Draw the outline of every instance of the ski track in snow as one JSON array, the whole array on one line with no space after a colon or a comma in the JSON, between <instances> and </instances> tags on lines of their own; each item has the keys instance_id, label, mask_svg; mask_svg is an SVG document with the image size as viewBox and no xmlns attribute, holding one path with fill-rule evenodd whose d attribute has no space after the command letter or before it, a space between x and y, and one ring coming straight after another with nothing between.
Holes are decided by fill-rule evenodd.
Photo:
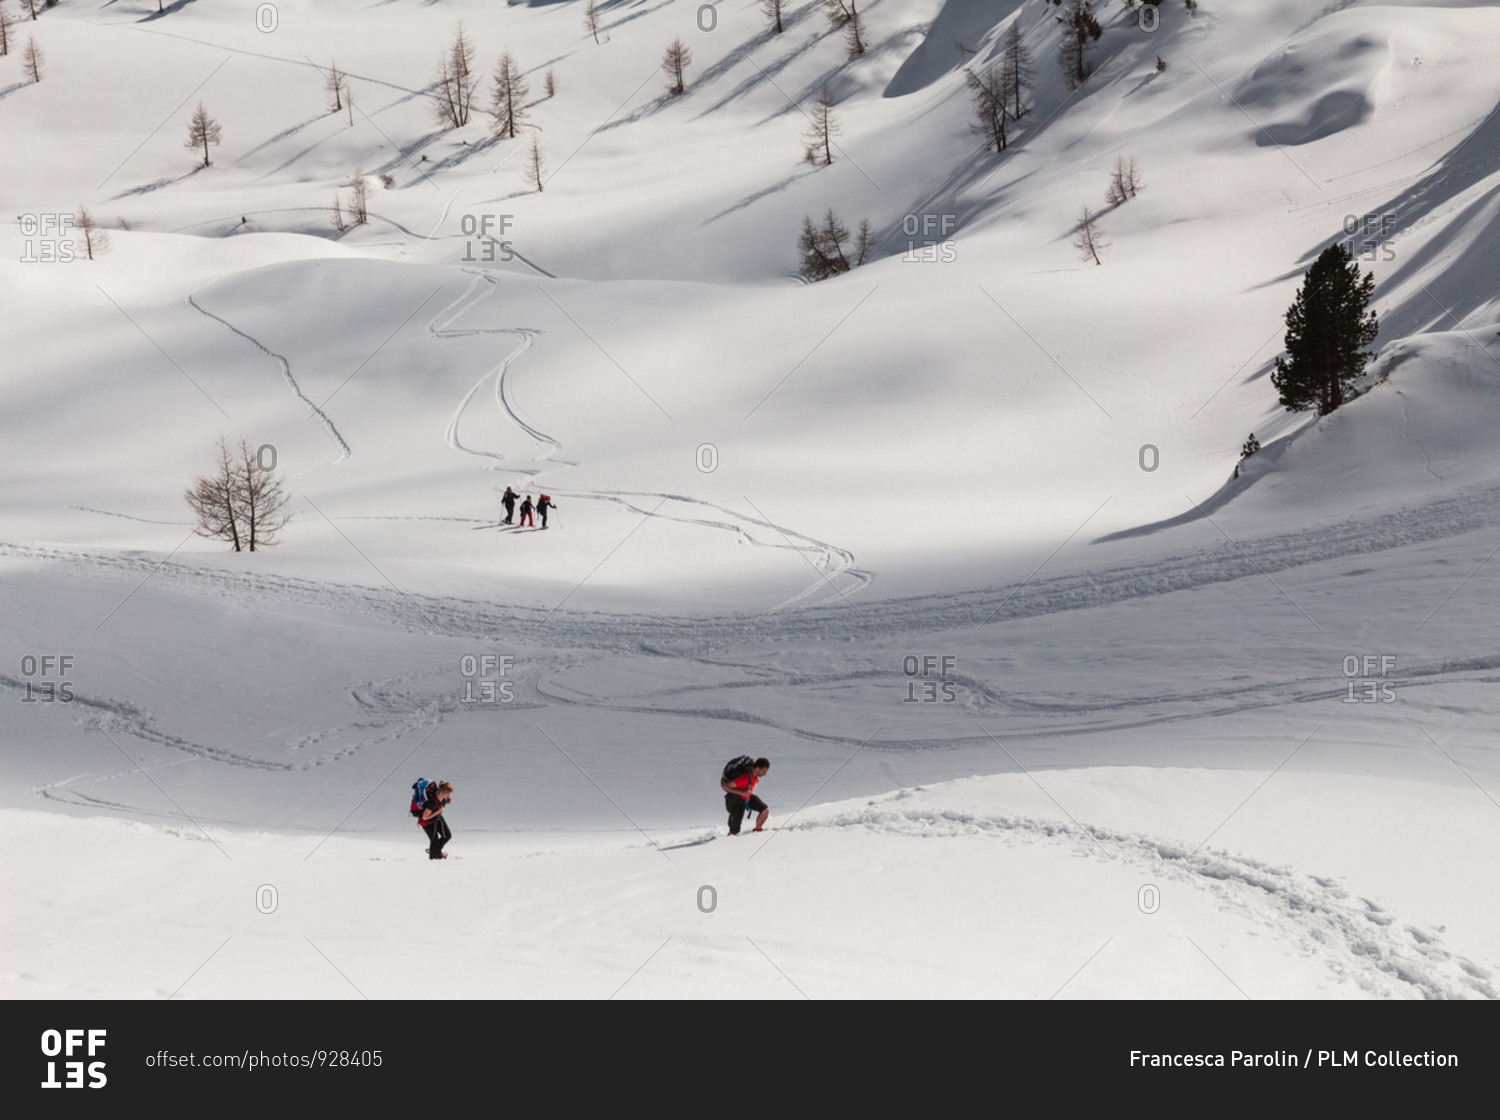
<instances>
[{"instance_id":1,"label":"ski track in snow","mask_svg":"<svg viewBox=\"0 0 1500 1120\"><path fill-rule=\"evenodd\" d=\"M246 340L264 354L278 363L283 378L295 397L303 403L309 414L319 421L330 438L339 449L339 456L327 466L335 465L351 456L351 449L330 418L303 393L292 372L290 363L286 357L272 351L259 341L224 318L208 310L196 301L196 292L187 296L187 303L197 311L221 324L233 333Z\"/></svg>"},{"instance_id":2,"label":"ski track in snow","mask_svg":"<svg viewBox=\"0 0 1500 1120\"><path fill-rule=\"evenodd\" d=\"M0 541L0 558L61 568L85 568L126 581L150 576L250 604L276 600L318 605L351 614L384 618L414 632L478 638L505 637L587 649L640 649L648 645L681 657L686 642L698 657L717 648L769 641L823 640L896 641L908 635L930 634L1167 594L1245 578L1260 579L1293 568L1452 537L1500 525L1500 487L1463 493L1392 513L1273 536L1250 538L1139 562L976 589L869 601L858 609L849 604L812 607L767 620L764 615L669 616L518 607L481 599L396 592L387 587L344 584L263 573L216 570L185 561L148 555L95 552Z\"/></svg>"},{"instance_id":3,"label":"ski track in snow","mask_svg":"<svg viewBox=\"0 0 1500 1120\"><path fill-rule=\"evenodd\" d=\"M1321 956L1331 971L1377 997L1410 996L1431 999L1500 997L1489 970L1443 948L1438 934L1400 921L1374 901L1353 895L1333 881L1215 849L1194 850L1178 842L1069 822L1010 815L985 815L950 809L908 809L891 807L890 802L907 799L920 790L904 790L859 810L780 826L781 831L812 833L851 829L918 839L983 835L1013 842L1071 843L1079 855L1098 860L1113 858L1141 868L1151 876L1172 879L1213 895L1222 909L1242 914L1267 926L1309 955Z\"/></svg>"},{"instance_id":4,"label":"ski track in snow","mask_svg":"<svg viewBox=\"0 0 1500 1120\"><path fill-rule=\"evenodd\" d=\"M606 490L575 490L556 487L558 494L571 500L590 500L616 503L637 514L733 533L743 542L757 547L789 550L805 557L820 577L809 586L770 610L772 614L826 593L817 603L839 601L871 584L874 574L854 567L853 553L760 518L752 517L700 499L662 492ZM449 448L493 460L486 469L500 469L498 463L507 459L503 453L465 447L458 436L462 417L481 388L493 380L496 404L507 418L533 440L547 447L534 461L553 467L576 467L582 463L552 458L563 449L560 441L530 424L519 414L508 375L516 359L529 349L539 330L524 327L455 329L451 324L499 289L492 277L478 269L464 269L475 277L466 290L451 304L439 311L427 327L430 336L437 339L499 334L519 335L522 341L498 365L485 372L462 399L451 418L444 438ZM661 506L667 504L700 508L679 513L662 513ZM506 468L535 478L546 472L542 468ZM782 541L757 539L753 528L772 531ZM631 499L657 499L654 510L637 504ZM690 515L701 510L712 510L723 516L717 518Z\"/></svg>"},{"instance_id":5,"label":"ski track in snow","mask_svg":"<svg viewBox=\"0 0 1500 1120\"><path fill-rule=\"evenodd\" d=\"M477 328L455 329L450 325L472 307L495 293L499 289L493 279L479 270L464 269L474 277L468 288L451 304L439 311L427 327L428 334L435 339L470 337L485 335L507 334L520 336L521 341L499 364L486 371L463 398L449 422L444 441L453 449L499 461L506 459L502 453L465 447L458 438L461 417L481 387L493 380L496 403L508 419L533 439L549 447L539 458L544 461L562 448L559 442L532 426L520 417L507 390L507 374L513 362L530 347L535 336L542 332L532 328Z\"/></svg>"}]
</instances>

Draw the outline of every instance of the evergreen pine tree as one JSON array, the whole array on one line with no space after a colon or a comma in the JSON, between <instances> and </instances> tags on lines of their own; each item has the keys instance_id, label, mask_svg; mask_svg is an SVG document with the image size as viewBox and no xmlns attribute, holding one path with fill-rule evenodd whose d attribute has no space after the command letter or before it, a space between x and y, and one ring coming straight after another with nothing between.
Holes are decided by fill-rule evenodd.
<instances>
[{"instance_id":1,"label":"evergreen pine tree","mask_svg":"<svg viewBox=\"0 0 1500 1120\"><path fill-rule=\"evenodd\" d=\"M1337 244L1325 249L1309 269L1293 304L1286 313L1285 358L1278 358L1271 378L1287 411L1301 411L1316 407L1320 415L1326 415L1344 403L1347 391L1374 355L1366 349L1379 334L1376 313L1366 309L1374 290L1374 275L1362 274L1349 249Z\"/></svg>"}]
</instances>

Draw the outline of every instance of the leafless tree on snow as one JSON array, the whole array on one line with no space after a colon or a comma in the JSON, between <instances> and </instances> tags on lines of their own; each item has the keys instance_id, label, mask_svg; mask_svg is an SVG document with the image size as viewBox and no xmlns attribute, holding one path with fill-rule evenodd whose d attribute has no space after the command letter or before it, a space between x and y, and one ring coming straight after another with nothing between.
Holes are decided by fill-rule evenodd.
<instances>
[{"instance_id":1,"label":"leafless tree on snow","mask_svg":"<svg viewBox=\"0 0 1500 1120\"><path fill-rule=\"evenodd\" d=\"M685 70L692 60L691 51L684 44L680 38L675 38L663 55L662 66L671 80L668 89L669 94L678 95L685 91Z\"/></svg>"},{"instance_id":2,"label":"leafless tree on snow","mask_svg":"<svg viewBox=\"0 0 1500 1120\"><path fill-rule=\"evenodd\" d=\"M209 144L218 145L222 138L222 130L219 124L208 115L202 102L199 102L189 127L189 135L185 145L186 149L192 151L201 147L203 151L203 161L200 167L207 167L211 165L208 148Z\"/></svg>"},{"instance_id":3,"label":"leafless tree on snow","mask_svg":"<svg viewBox=\"0 0 1500 1120\"><path fill-rule=\"evenodd\" d=\"M519 124L523 122L526 116L524 101L529 89L512 54L507 50L501 54L493 74L493 86L491 111L492 129L496 135L514 138Z\"/></svg>"},{"instance_id":4,"label":"leafless tree on snow","mask_svg":"<svg viewBox=\"0 0 1500 1120\"><path fill-rule=\"evenodd\" d=\"M840 131L840 126L832 113L834 101L826 83L821 89L811 112L809 126L804 135L806 143L804 159L815 166L826 166L833 162L832 152L833 142L832 137Z\"/></svg>"},{"instance_id":5,"label":"leafless tree on snow","mask_svg":"<svg viewBox=\"0 0 1500 1120\"><path fill-rule=\"evenodd\" d=\"M108 252L111 247L111 242L108 234L98 226L92 214L81 204L74 223L75 229L82 235L85 243L87 257L91 260L98 254Z\"/></svg>"},{"instance_id":6,"label":"leafless tree on snow","mask_svg":"<svg viewBox=\"0 0 1500 1120\"><path fill-rule=\"evenodd\" d=\"M1098 254L1101 249L1108 247L1108 243L1099 232L1093 214L1088 206L1084 206L1080 212L1073 245L1079 252L1081 259L1086 261L1092 259L1096 265L1103 264Z\"/></svg>"}]
</instances>

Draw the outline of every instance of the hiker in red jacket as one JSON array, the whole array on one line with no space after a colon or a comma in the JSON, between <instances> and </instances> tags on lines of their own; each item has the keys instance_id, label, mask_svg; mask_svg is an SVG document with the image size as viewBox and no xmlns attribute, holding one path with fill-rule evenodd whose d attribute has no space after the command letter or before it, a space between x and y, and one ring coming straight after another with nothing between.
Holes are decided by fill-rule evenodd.
<instances>
[{"instance_id":1,"label":"hiker in red jacket","mask_svg":"<svg viewBox=\"0 0 1500 1120\"><path fill-rule=\"evenodd\" d=\"M743 765L732 764L721 779L721 787L725 792L725 802L728 812L729 836L738 835L746 810L753 810L758 812L753 832L762 832L769 813L769 808L754 792L757 783L769 771L770 762L764 757L752 761L745 755L740 761Z\"/></svg>"}]
</instances>

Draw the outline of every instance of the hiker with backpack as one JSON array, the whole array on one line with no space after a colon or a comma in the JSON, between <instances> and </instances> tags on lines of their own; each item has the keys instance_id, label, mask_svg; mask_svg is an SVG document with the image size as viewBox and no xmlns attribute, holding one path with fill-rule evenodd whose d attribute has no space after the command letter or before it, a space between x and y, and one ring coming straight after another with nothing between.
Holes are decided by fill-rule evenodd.
<instances>
[{"instance_id":1,"label":"hiker with backpack","mask_svg":"<svg viewBox=\"0 0 1500 1120\"><path fill-rule=\"evenodd\" d=\"M525 497L520 507L520 519L517 527L523 527L528 525L535 527L533 517L532 519L533 503L530 495L528 493Z\"/></svg>"},{"instance_id":2,"label":"hiker with backpack","mask_svg":"<svg viewBox=\"0 0 1500 1120\"><path fill-rule=\"evenodd\" d=\"M721 787L725 792L725 804L728 811L729 836L738 835L746 810L758 811L753 832L762 832L769 813L769 808L754 792L757 783L768 772L770 764L767 758L753 759L746 754L732 760L725 766L721 779Z\"/></svg>"},{"instance_id":3,"label":"hiker with backpack","mask_svg":"<svg viewBox=\"0 0 1500 1120\"><path fill-rule=\"evenodd\" d=\"M512 524L518 496L511 487L507 486L502 498L502 505L505 511L505 516L501 524L507 525Z\"/></svg>"},{"instance_id":4,"label":"hiker with backpack","mask_svg":"<svg viewBox=\"0 0 1500 1120\"><path fill-rule=\"evenodd\" d=\"M544 493L539 496L535 509L541 520L540 529L547 529L548 510L551 508L556 508L556 503L552 501L549 496Z\"/></svg>"},{"instance_id":5,"label":"hiker with backpack","mask_svg":"<svg viewBox=\"0 0 1500 1120\"><path fill-rule=\"evenodd\" d=\"M451 801L454 787L447 781L435 782L420 778L413 786L413 798L410 810L429 838L429 858L433 860L449 858L443 849L452 836L443 815L446 808Z\"/></svg>"}]
</instances>

